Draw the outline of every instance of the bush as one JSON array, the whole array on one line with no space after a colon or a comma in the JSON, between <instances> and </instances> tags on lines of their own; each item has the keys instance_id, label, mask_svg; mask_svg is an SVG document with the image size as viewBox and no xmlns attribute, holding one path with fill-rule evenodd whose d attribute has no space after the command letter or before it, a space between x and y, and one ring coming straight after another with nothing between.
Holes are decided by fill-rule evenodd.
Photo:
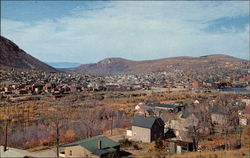
<instances>
[{"instance_id":1,"label":"bush","mask_svg":"<svg viewBox=\"0 0 250 158\"><path fill-rule=\"evenodd\" d=\"M159 139L158 138L155 142L155 148L160 148L158 149L163 148L163 142Z\"/></svg>"},{"instance_id":2,"label":"bush","mask_svg":"<svg viewBox=\"0 0 250 158\"><path fill-rule=\"evenodd\" d=\"M119 140L119 142L122 148L123 147L127 147L132 146L132 142L127 139L121 139L123 140Z\"/></svg>"},{"instance_id":3,"label":"bush","mask_svg":"<svg viewBox=\"0 0 250 158\"><path fill-rule=\"evenodd\" d=\"M120 158L120 157L119 153L115 152L108 154L107 158Z\"/></svg>"},{"instance_id":4,"label":"bush","mask_svg":"<svg viewBox=\"0 0 250 158\"><path fill-rule=\"evenodd\" d=\"M140 149L138 145L136 144L134 144L133 147L135 150L139 150Z\"/></svg>"}]
</instances>

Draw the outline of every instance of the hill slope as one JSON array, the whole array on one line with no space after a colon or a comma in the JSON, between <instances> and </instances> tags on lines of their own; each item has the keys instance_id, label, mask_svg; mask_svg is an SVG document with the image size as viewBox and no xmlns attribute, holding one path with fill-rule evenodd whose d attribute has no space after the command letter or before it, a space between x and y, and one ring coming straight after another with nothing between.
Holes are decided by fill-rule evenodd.
<instances>
[{"instance_id":1,"label":"hill slope","mask_svg":"<svg viewBox=\"0 0 250 158\"><path fill-rule=\"evenodd\" d=\"M18 47L16 44L9 40L1 36L0 37L0 69L7 68L12 68L29 69L33 69L45 71L57 71L56 69L42 62L28 54Z\"/></svg>"},{"instance_id":2,"label":"hill slope","mask_svg":"<svg viewBox=\"0 0 250 158\"><path fill-rule=\"evenodd\" d=\"M68 70L81 73L86 73L98 75L117 74L129 74L140 73L151 72L168 71L179 70L188 71L192 70L198 72L208 71L212 69L219 69L223 68L230 69L236 69L241 68L247 65L247 60L245 60L226 55L220 54L214 54L216 55L211 55L199 57L179 57L167 58L155 60L140 61L136 61L128 60L120 58L111 58L105 59L97 63L93 64L83 64L78 67L74 68Z\"/></svg>"}]
</instances>

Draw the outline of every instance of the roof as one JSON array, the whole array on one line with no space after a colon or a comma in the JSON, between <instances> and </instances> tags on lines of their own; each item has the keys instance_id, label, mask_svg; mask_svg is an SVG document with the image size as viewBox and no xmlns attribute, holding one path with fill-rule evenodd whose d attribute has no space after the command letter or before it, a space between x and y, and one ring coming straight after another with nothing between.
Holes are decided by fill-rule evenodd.
<instances>
[{"instance_id":1,"label":"roof","mask_svg":"<svg viewBox=\"0 0 250 158\"><path fill-rule=\"evenodd\" d=\"M7 151L5 152L3 151L4 147L5 146L0 146L0 157L20 157L18 158L25 157L31 157L33 156L32 153L29 152L25 150L15 148L7 147Z\"/></svg>"},{"instance_id":2,"label":"roof","mask_svg":"<svg viewBox=\"0 0 250 158\"><path fill-rule=\"evenodd\" d=\"M183 104L192 104L194 102L191 100L187 100L183 101Z\"/></svg>"},{"instance_id":3,"label":"roof","mask_svg":"<svg viewBox=\"0 0 250 158\"><path fill-rule=\"evenodd\" d=\"M144 106L140 107L139 111L140 109L147 110L152 110L152 107L147 106Z\"/></svg>"},{"instance_id":4,"label":"roof","mask_svg":"<svg viewBox=\"0 0 250 158\"><path fill-rule=\"evenodd\" d=\"M250 114L250 107L247 107L241 111L245 114Z\"/></svg>"},{"instance_id":5,"label":"roof","mask_svg":"<svg viewBox=\"0 0 250 158\"><path fill-rule=\"evenodd\" d=\"M78 141L62 145L63 147L74 146L80 146L86 149L96 155L103 155L112 152L116 151L115 147L119 146L119 143L116 142L111 139L108 138L104 136L96 136L98 137L94 137ZM102 144L102 148L100 151L97 146L99 140Z\"/></svg>"},{"instance_id":6,"label":"roof","mask_svg":"<svg viewBox=\"0 0 250 158\"><path fill-rule=\"evenodd\" d=\"M155 122L160 124L161 125L165 126L164 125L164 123L160 118L154 117L147 117L136 115L132 124L132 126L136 126L146 128L152 128L152 127Z\"/></svg>"},{"instance_id":7,"label":"roof","mask_svg":"<svg viewBox=\"0 0 250 158\"><path fill-rule=\"evenodd\" d=\"M176 108L180 106L167 104L155 103L153 103L148 105L154 107L158 107L171 108Z\"/></svg>"}]
</instances>

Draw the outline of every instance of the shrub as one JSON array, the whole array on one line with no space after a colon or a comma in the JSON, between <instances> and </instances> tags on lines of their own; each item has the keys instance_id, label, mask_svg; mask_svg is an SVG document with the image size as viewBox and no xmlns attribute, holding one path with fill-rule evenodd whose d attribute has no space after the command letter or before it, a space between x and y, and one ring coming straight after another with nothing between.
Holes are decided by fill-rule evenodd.
<instances>
[{"instance_id":1,"label":"shrub","mask_svg":"<svg viewBox=\"0 0 250 158\"><path fill-rule=\"evenodd\" d=\"M138 145L136 144L134 144L133 147L135 150L139 150L140 149Z\"/></svg>"},{"instance_id":2,"label":"shrub","mask_svg":"<svg viewBox=\"0 0 250 158\"><path fill-rule=\"evenodd\" d=\"M132 146L132 142L127 139L121 139L123 140L119 140L120 145L123 147L127 147Z\"/></svg>"},{"instance_id":3,"label":"shrub","mask_svg":"<svg viewBox=\"0 0 250 158\"><path fill-rule=\"evenodd\" d=\"M155 147L158 148L163 148L163 142L159 139L158 138L155 142Z\"/></svg>"}]
</instances>

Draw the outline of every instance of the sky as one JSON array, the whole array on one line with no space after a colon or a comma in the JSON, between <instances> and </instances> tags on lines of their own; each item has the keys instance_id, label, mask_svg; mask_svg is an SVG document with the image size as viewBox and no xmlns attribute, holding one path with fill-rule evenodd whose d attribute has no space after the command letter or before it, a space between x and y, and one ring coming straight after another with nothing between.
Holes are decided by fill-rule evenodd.
<instances>
[{"instance_id":1,"label":"sky","mask_svg":"<svg viewBox=\"0 0 250 158\"><path fill-rule=\"evenodd\" d=\"M180 56L195 56L195 57L212 54L225 54L240 58L249 59L249 2L245 1L220 1L216 2L208 1L126 1L67 1L2 1L1 8L1 35L13 41L22 49L33 56L45 62L75 62L84 64L97 62L105 58L116 57L120 57L133 60L146 60Z\"/></svg>"}]
</instances>

